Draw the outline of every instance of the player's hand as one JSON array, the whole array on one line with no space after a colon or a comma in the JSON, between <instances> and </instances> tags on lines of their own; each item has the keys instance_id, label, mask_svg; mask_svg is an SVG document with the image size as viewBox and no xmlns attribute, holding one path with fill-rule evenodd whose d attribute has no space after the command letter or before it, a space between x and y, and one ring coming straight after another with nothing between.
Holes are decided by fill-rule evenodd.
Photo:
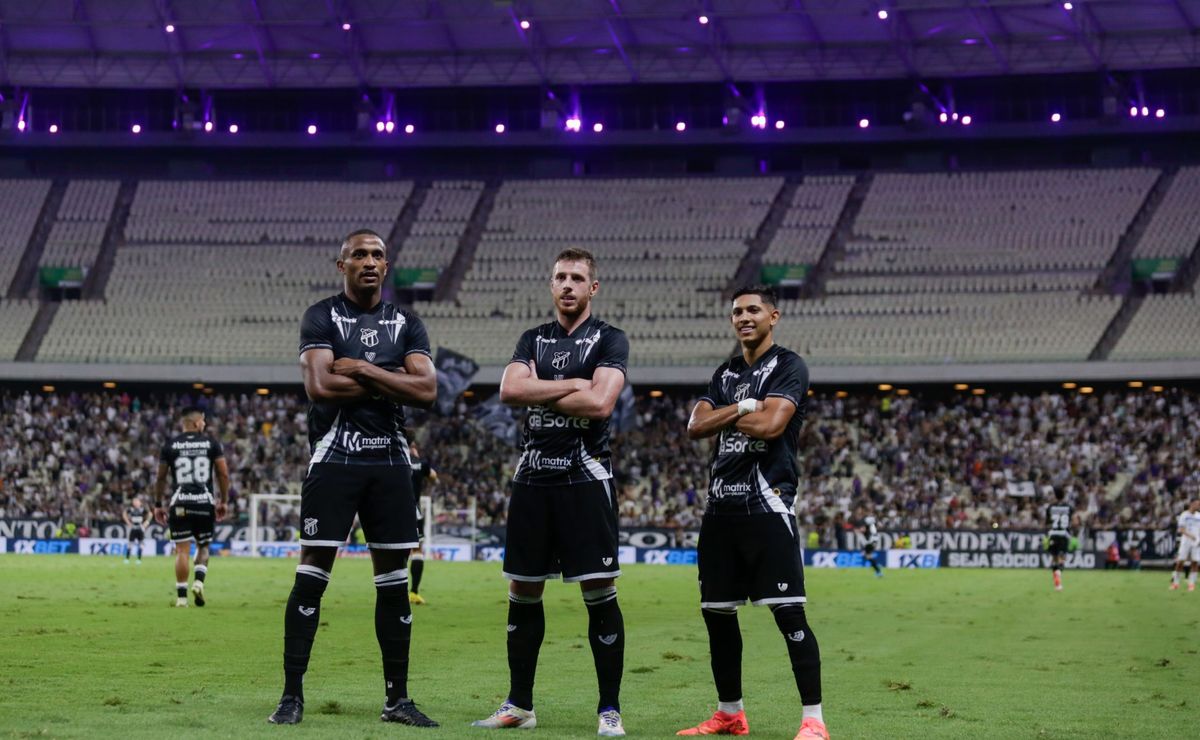
<instances>
[{"instance_id":1,"label":"player's hand","mask_svg":"<svg viewBox=\"0 0 1200 740\"><path fill-rule=\"evenodd\" d=\"M215 517L217 521L224 521L228 515L228 505L224 502L218 502L215 507Z\"/></svg>"},{"instance_id":2,"label":"player's hand","mask_svg":"<svg viewBox=\"0 0 1200 740\"><path fill-rule=\"evenodd\" d=\"M157 523L163 526L167 526L168 522L167 517L167 513L165 509L157 506L154 510L154 518Z\"/></svg>"},{"instance_id":3,"label":"player's hand","mask_svg":"<svg viewBox=\"0 0 1200 740\"><path fill-rule=\"evenodd\" d=\"M364 361L350 358L338 358L331 365L330 372L334 374L356 379L365 372L365 368L371 364Z\"/></svg>"}]
</instances>

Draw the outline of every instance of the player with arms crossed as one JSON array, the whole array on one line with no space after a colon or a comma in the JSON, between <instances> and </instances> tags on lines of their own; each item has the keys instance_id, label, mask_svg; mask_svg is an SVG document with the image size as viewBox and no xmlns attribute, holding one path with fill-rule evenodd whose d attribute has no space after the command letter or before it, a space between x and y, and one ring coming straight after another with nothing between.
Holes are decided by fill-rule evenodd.
<instances>
[{"instance_id":1,"label":"player with arms crossed","mask_svg":"<svg viewBox=\"0 0 1200 740\"><path fill-rule=\"evenodd\" d=\"M1177 522L1178 549L1171 584L1168 590L1178 590L1182 573L1186 565L1190 562L1190 570L1188 578L1188 592L1196 591L1197 571L1200 566L1200 497L1190 502L1188 508L1179 515Z\"/></svg>"},{"instance_id":2,"label":"player with arms crossed","mask_svg":"<svg viewBox=\"0 0 1200 740\"><path fill-rule=\"evenodd\" d=\"M152 518L151 512L144 506L142 500L139 496L135 496L128 507L123 511L123 518L127 528L127 537L128 543L124 563L128 564L130 560L130 553L136 553L136 562L140 565L142 561L142 552L145 535L145 530Z\"/></svg>"},{"instance_id":3,"label":"player with arms crossed","mask_svg":"<svg viewBox=\"0 0 1200 740\"><path fill-rule=\"evenodd\" d=\"M1065 500L1065 492L1059 488L1055 488L1055 502L1048 506L1046 511L1048 552L1051 556L1051 565L1055 591L1063 590L1062 571L1066 556L1070 549L1071 529L1076 519L1072 508Z\"/></svg>"},{"instance_id":4,"label":"player with arms crossed","mask_svg":"<svg viewBox=\"0 0 1200 740\"><path fill-rule=\"evenodd\" d=\"M750 734L743 704L741 673L742 643L736 608L746 602L769 606L785 642L802 706L802 721L796 738L829 738L822 716L819 647L803 611L806 600L801 551L793 505L798 485L797 446L807 408L808 370L801 356L774 343L773 330L780 317L774 290L763 285L739 289L732 298L731 322L742 351L715 370L709 387L692 411L687 430L691 439L717 436L711 460L709 489L698 545L701 611L709 636L712 671L718 694L718 711L699 725L679 731L677 735Z\"/></svg>"},{"instance_id":5,"label":"player with arms crossed","mask_svg":"<svg viewBox=\"0 0 1200 740\"><path fill-rule=\"evenodd\" d=\"M188 560L193 539L196 544L194 579L191 590L197 607L205 606L205 583L210 544L213 538L214 520L222 520L226 517L230 486L227 463L220 443L204 433L206 423L204 410L188 406L181 413L182 433L168 440L161 451L154 491L156 504L155 517L160 524L169 526L170 537L175 547L176 607L188 607L187 590ZM163 496L169 474L173 482L172 495L164 506ZM214 502L211 482L215 471L220 496L219 501Z\"/></svg>"},{"instance_id":6,"label":"player with arms crossed","mask_svg":"<svg viewBox=\"0 0 1200 740\"><path fill-rule=\"evenodd\" d=\"M625 630L614 581L619 576L617 519L608 436L609 418L624 384L629 342L622 331L592 316L591 303L599 288L594 257L584 249L566 249L556 257L550 283L557 319L524 332L501 381L500 396L505 404L529 407L524 427L522 452L513 479L508 513L503 573L509 581L507 650L511 684L507 699L491 717L472 723L485 728L532 728L537 724L533 708L533 687L538 656L545 630L542 596L546 580L562 576L564 582L579 582L589 618L588 634L599 685L599 736L624 736L618 696L622 677Z\"/></svg>"},{"instance_id":7,"label":"player with arms crossed","mask_svg":"<svg viewBox=\"0 0 1200 740\"><path fill-rule=\"evenodd\" d=\"M303 681L320 618L320 605L340 546L346 542L357 513L371 554L376 590L375 630L381 650L386 694L381 720L421 727L437 727L409 698L407 684L412 615L407 592L409 551L419 544L403 403L428 408L436 398L436 381L426 329L416 316L382 300L382 285L387 272L385 241L372 230L359 230L345 237L336 264L344 285L343 291L308 308L301 323L300 362L305 390L310 402L308 417L311 457L301 494L301 554L284 619L284 693L269 722L294 725L303 719Z\"/></svg>"},{"instance_id":8,"label":"player with arms crossed","mask_svg":"<svg viewBox=\"0 0 1200 740\"><path fill-rule=\"evenodd\" d=\"M425 526L424 513L421 507L421 499L425 481L435 482L437 478L436 470L422 457L417 442L410 442L410 458L411 462L413 495L417 505L417 520L418 532L423 540ZM411 574L411 586L409 595L410 603L417 605L426 605L426 601L419 593L424 567L424 554L420 546L412 550L410 566Z\"/></svg>"}]
</instances>

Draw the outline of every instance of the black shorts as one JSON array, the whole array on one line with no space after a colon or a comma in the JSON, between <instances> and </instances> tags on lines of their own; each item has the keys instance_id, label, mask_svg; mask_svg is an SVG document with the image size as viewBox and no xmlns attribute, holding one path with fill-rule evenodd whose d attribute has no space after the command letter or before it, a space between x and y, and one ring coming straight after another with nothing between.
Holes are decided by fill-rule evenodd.
<instances>
[{"instance_id":1,"label":"black shorts","mask_svg":"<svg viewBox=\"0 0 1200 740\"><path fill-rule=\"evenodd\" d=\"M544 486L512 482L507 521L503 573L506 578L517 581L538 582L561 576L566 583L621 576L618 558L618 534L615 497L609 480L557 486Z\"/></svg>"},{"instance_id":2,"label":"black shorts","mask_svg":"<svg viewBox=\"0 0 1200 740\"><path fill-rule=\"evenodd\" d=\"M876 550L875 544L869 542L863 546L863 551L865 557L869 558L873 555Z\"/></svg>"},{"instance_id":3,"label":"black shorts","mask_svg":"<svg viewBox=\"0 0 1200 740\"><path fill-rule=\"evenodd\" d=\"M183 502L168 505L170 541L178 543L194 539L198 546L206 546L212 542L215 517L215 507L212 503Z\"/></svg>"},{"instance_id":4,"label":"black shorts","mask_svg":"<svg viewBox=\"0 0 1200 740\"><path fill-rule=\"evenodd\" d=\"M411 470L406 466L376 465L349 465L334 463L315 463L310 469L301 489L301 546L339 547L345 544L357 515L369 548L405 550L416 548L419 542L411 483Z\"/></svg>"},{"instance_id":5,"label":"black shorts","mask_svg":"<svg viewBox=\"0 0 1200 740\"><path fill-rule=\"evenodd\" d=\"M1068 553L1069 549L1070 538L1065 535L1050 535L1048 551L1052 556L1064 555Z\"/></svg>"},{"instance_id":6,"label":"black shorts","mask_svg":"<svg viewBox=\"0 0 1200 740\"><path fill-rule=\"evenodd\" d=\"M702 608L732 608L743 604L748 600L756 606L806 602L801 546L794 519L790 514L765 513L742 516L705 516L702 521L698 545L699 576Z\"/></svg>"},{"instance_id":7,"label":"black shorts","mask_svg":"<svg viewBox=\"0 0 1200 740\"><path fill-rule=\"evenodd\" d=\"M127 540L131 542L142 542L146 536L142 527L133 527L129 529Z\"/></svg>"}]
</instances>

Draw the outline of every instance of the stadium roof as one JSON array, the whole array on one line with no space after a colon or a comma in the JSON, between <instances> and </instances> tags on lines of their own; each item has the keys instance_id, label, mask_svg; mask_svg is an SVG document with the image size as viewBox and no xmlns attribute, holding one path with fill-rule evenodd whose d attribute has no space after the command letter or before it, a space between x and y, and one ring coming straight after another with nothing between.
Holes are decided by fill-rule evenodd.
<instances>
[{"instance_id":1,"label":"stadium roof","mask_svg":"<svg viewBox=\"0 0 1200 740\"><path fill-rule=\"evenodd\" d=\"M1200 0L810 0L36 0L0 0L0 85L36 87L211 88L468 86L954 77L1190 67L1200 65Z\"/></svg>"}]
</instances>

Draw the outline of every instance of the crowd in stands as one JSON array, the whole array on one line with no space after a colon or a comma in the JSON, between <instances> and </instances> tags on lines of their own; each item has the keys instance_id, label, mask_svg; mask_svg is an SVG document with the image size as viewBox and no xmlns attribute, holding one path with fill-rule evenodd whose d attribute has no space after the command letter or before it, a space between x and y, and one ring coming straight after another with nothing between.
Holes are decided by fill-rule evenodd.
<instances>
[{"instance_id":1,"label":"crowd in stands","mask_svg":"<svg viewBox=\"0 0 1200 740\"><path fill-rule=\"evenodd\" d=\"M832 546L860 505L874 511L883 529L1041 529L1051 489L1063 489L1090 529L1171 528L1186 499L1200 495L1200 393L1184 388L1119 388L1086 394L1073 390L1024 390L972 393L934 389L903 395L822 390L809 398L809 415L801 440L801 489L796 508L802 525ZM177 409L195 403L208 409L209 431L223 442L235 493L234 516L244 522L250 493L298 493L308 459L305 400L293 393L36 392L7 390L0 395L0 518L44 518L81 524L119 520L121 507L135 494L150 494L163 441L178 430ZM685 423L694 399L678 394L639 395L633 421L613 441L622 526L697 529L704 505L710 442L688 440ZM507 485L518 453L475 421L474 404L461 398L450 416L415 413L411 431L440 477L430 491L440 511L463 508L475 497L479 526L503 524Z\"/></svg>"}]
</instances>

